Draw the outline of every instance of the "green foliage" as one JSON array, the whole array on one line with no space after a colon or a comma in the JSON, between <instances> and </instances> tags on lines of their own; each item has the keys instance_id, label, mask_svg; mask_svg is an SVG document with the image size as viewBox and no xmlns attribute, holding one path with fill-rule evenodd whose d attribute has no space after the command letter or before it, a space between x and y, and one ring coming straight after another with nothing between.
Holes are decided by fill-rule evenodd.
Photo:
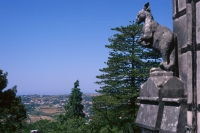
<instances>
[{"instance_id":1,"label":"green foliage","mask_svg":"<svg viewBox=\"0 0 200 133\"><path fill-rule=\"evenodd\" d=\"M25 124L23 128L22 133L30 133L31 130L38 130L38 133L58 133L59 129L60 131L60 126L57 122L53 122L48 120L40 120L34 123L29 124Z\"/></svg>"},{"instance_id":2,"label":"green foliage","mask_svg":"<svg viewBox=\"0 0 200 133\"><path fill-rule=\"evenodd\" d=\"M83 110L84 106L81 104L82 100L82 93L78 87L79 85L79 81L77 80L74 84L74 88L72 88L72 91L69 97L69 100L65 108L66 113L64 115L62 114L58 115L57 119L60 124L60 132L63 131L71 133L86 133L85 117L85 113L84 115Z\"/></svg>"},{"instance_id":3,"label":"green foliage","mask_svg":"<svg viewBox=\"0 0 200 133\"><path fill-rule=\"evenodd\" d=\"M6 87L8 82L7 79L7 73L3 73L2 69L1 71L0 69L0 132L5 133L9 133L14 132L21 129L22 128L22 124L26 117L26 112L25 107L22 103L21 105L21 97L17 97L16 95L17 91L17 87L15 85L14 87L10 89L4 90Z\"/></svg>"},{"instance_id":4,"label":"green foliage","mask_svg":"<svg viewBox=\"0 0 200 133\"><path fill-rule=\"evenodd\" d=\"M58 122L54 122L47 120L40 120L34 123L30 124L28 124L24 125L24 127L22 131L22 133L30 133L31 130L38 130L39 133L90 133L89 130L88 125L85 124L85 119L81 117L78 118L70 119L61 124Z\"/></svg>"},{"instance_id":5,"label":"green foliage","mask_svg":"<svg viewBox=\"0 0 200 133\"><path fill-rule=\"evenodd\" d=\"M70 119L68 120L66 124L67 124L67 128L66 132L69 133L87 133L88 131L87 132L88 129L86 124L85 123L85 119L81 117L73 119Z\"/></svg>"},{"instance_id":6,"label":"green foliage","mask_svg":"<svg viewBox=\"0 0 200 133\"><path fill-rule=\"evenodd\" d=\"M79 81L77 80L74 84L74 88L72 88L72 91L69 97L69 101L65 107L65 111L66 111L65 117L68 119L71 119L80 117L84 118L85 117L85 113L84 115L83 110L84 106L81 104L82 100L82 91L81 93L80 88L76 88L79 86Z\"/></svg>"},{"instance_id":7,"label":"green foliage","mask_svg":"<svg viewBox=\"0 0 200 133\"><path fill-rule=\"evenodd\" d=\"M118 127L111 127L108 125L107 125L101 129L100 132L101 133L123 133L123 131L118 129Z\"/></svg>"},{"instance_id":8,"label":"green foliage","mask_svg":"<svg viewBox=\"0 0 200 133\"><path fill-rule=\"evenodd\" d=\"M79 86L79 81L77 80L74 84L74 88L72 88L72 91L69 96L69 100L66 106L65 107L65 111L66 111L65 115L62 114L58 115L57 120L62 123L63 123L69 119L73 119L81 117L83 118L85 117L85 113L84 115L83 110L84 106L81 104L82 100L82 94L83 94L80 90L80 88L76 88Z\"/></svg>"},{"instance_id":9,"label":"green foliage","mask_svg":"<svg viewBox=\"0 0 200 133\"><path fill-rule=\"evenodd\" d=\"M142 31L142 26L131 22L131 25L112 28L111 30L118 32L112 36L109 40L110 44L104 46L110 49L108 61L104 63L108 66L106 68L100 69L101 75L95 76L100 80L95 83L101 85L100 90L95 90L98 92L102 94L102 95L93 98L93 108L94 114L91 125L92 129L98 132L104 131L111 132L115 129L118 129L118 131L122 131L127 133L131 132L141 132L135 125L135 118L138 108L135 103L137 98L139 94L139 89L140 85L146 81L149 76L149 72L150 68L158 66L160 59L158 59L160 55L151 50L142 47L136 43L137 38L141 35Z\"/></svg>"}]
</instances>

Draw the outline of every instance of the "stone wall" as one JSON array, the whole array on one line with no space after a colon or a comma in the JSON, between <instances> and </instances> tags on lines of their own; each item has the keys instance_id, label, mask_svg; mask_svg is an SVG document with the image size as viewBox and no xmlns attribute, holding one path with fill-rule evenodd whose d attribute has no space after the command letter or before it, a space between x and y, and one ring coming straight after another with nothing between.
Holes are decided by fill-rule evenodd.
<instances>
[{"instance_id":1,"label":"stone wall","mask_svg":"<svg viewBox=\"0 0 200 133\"><path fill-rule=\"evenodd\" d=\"M189 125L185 128L190 132L200 133L200 130L197 130L198 128L200 129L200 75L200 0L172 0L173 4L173 27L174 31L177 35L178 41L178 51L179 71L179 75L180 79L184 82L185 90L185 95L187 95L187 101L188 105L187 110L188 108L187 117L187 125Z\"/></svg>"},{"instance_id":2,"label":"stone wall","mask_svg":"<svg viewBox=\"0 0 200 133\"><path fill-rule=\"evenodd\" d=\"M186 52L187 44L187 37L188 29L184 27L188 27L187 24L186 6L186 0L173 0L173 27L174 33L178 34L177 35L178 43L178 55L179 73L179 77L185 84L187 81L187 73L188 69L186 63L187 65L187 50ZM187 89L186 83L184 87L185 89L185 95L187 95Z\"/></svg>"}]
</instances>

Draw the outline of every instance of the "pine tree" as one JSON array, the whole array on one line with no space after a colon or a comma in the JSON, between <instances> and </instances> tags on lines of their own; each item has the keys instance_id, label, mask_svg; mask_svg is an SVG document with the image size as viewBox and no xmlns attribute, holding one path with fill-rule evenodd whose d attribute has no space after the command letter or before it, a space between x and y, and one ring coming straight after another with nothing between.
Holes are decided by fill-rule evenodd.
<instances>
[{"instance_id":1,"label":"pine tree","mask_svg":"<svg viewBox=\"0 0 200 133\"><path fill-rule=\"evenodd\" d=\"M66 115L65 114L66 119L72 119L80 117L84 118L85 117L85 113L84 115L83 110L84 106L81 104L82 100L82 91L81 93L80 88L76 88L79 86L79 81L77 80L74 84L74 88L72 88L72 91L69 97L69 99L68 103L65 107Z\"/></svg>"},{"instance_id":2,"label":"pine tree","mask_svg":"<svg viewBox=\"0 0 200 133\"><path fill-rule=\"evenodd\" d=\"M138 92L140 85L146 81L149 76L149 72L150 68L158 66L160 60L158 59L160 55L151 50L143 48L143 47L136 43L137 38L142 34L142 26L138 25L131 21L131 24L127 26L123 26L110 29L117 32L113 37L109 38L110 45L105 45L105 47L110 49L108 61L104 63L108 66L106 68L100 69L101 75L95 76L100 80L95 83L101 85L100 90L95 90L102 95L93 98L93 106L94 116L93 119L97 120L92 122L95 128L100 130L101 126L104 127L109 125L109 128L116 128L121 129L126 133L135 131L137 132L134 124L135 122L135 116L137 111L137 107L135 101L138 96Z\"/></svg>"},{"instance_id":3,"label":"pine tree","mask_svg":"<svg viewBox=\"0 0 200 133\"><path fill-rule=\"evenodd\" d=\"M15 85L13 88L5 90L4 92L4 90L6 87L8 82L7 79L7 73L3 73L2 69L1 71L0 69L0 132L4 133L8 133L18 131L22 128L22 124L26 118L26 112L25 107L21 102L21 97L17 97L16 95L17 91L17 87Z\"/></svg>"}]
</instances>

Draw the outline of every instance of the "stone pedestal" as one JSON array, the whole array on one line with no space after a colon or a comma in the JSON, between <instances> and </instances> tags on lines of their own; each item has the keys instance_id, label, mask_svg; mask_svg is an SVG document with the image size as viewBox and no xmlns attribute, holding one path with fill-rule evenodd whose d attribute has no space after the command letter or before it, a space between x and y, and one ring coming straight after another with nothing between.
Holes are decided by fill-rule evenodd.
<instances>
[{"instance_id":1,"label":"stone pedestal","mask_svg":"<svg viewBox=\"0 0 200 133\"><path fill-rule=\"evenodd\" d=\"M136 124L141 127L143 128L142 133L159 133L157 132L164 133L184 133L186 124L186 110L187 112L186 105L187 101L185 97L184 96L184 85L182 81L178 78L173 76L173 72L159 71L155 71L150 74L150 78L142 85L141 86L140 93L140 97L138 97L138 100L140 100L140 105L136 120Z\"/></svg>"}]
</instances>

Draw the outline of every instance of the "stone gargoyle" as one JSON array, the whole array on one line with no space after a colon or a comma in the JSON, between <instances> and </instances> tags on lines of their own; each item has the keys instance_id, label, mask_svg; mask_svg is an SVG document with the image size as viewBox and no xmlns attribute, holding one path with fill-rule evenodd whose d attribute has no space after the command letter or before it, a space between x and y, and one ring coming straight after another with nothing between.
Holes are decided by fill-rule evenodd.
<instances>
[{"instance_id":1,"label":"stone gargoyle","mask_svg":"<svg viewBox=\"0 0 200 133\"><path fill-rule=\"evenodd\" d=\"M143 35L136 41L140 44L145 47L154 49L155 51L160 52L162 56L162 60L164 60L160 63L160 67L162 70L169 71L175 71L175 68L178 63L177 62L177 51L176 53L177 45L177 39L176 34L174 34L171 30L166 27L160 25L154 20L150 10L150 7L149 2L145 4L143 9L140 11L139 12L137 16L136 21L137 24L142 24L140 23L144 22L143 31Z\"/></svg>"}]
</instances>

